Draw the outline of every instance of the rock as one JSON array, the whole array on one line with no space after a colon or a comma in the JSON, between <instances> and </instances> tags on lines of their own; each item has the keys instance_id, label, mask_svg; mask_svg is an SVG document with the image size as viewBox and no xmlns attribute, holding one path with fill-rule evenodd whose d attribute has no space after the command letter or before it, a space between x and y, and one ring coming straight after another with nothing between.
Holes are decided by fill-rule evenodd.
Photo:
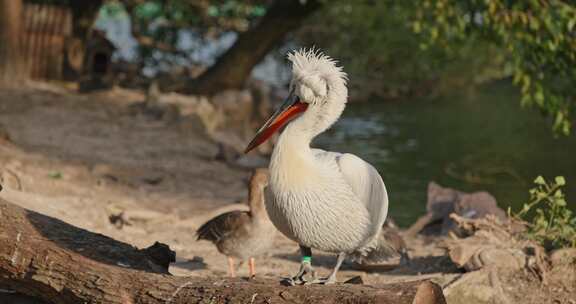
<instances>
[{"instance_id":1,"label":"rock","mask_svg":"<svg viewBox=\"0 0 576 304\"><path fill-rule=\"evenodd\" d=\"M194 96L184 95L171 92L173 93L161 94L156 98L159 105L171 105L177 108L180 116L185 118L193 116L199 118L208 134L209 134L221 126L226 119L224 114L219 110L204 96Z\"/></svg>"},{"instance_id":2,"label":"rock","mask_svg":"<svg viewBox=\"0 0 576 304\"><path fill-rule=\"evenodd\" d=\"M427 202L426 207L427 211L432 214L431 222L433 221L446 218L450 213L454 212L454 206L462 192L458 191L454 189L441 187L441 186L434 182L430 182L428 186Z\"/></svg>"},{"instance_id":3,"label":"rock","mask_svg":"<svg viewBox=\"0 0 576 304\"><path fill-rule=\"evenodd\" d=\"M226 90L212 96L195 96L170 93L163 94L151 88L147 98L154 101L155 105L152 110L160 109L163 111L153 111L152 116L168 120L177 117L185 124L189 117L198 117L204 128L205 133L215 142L233 149L238 155L243 154L245 147L262 123L270 116L272 108L270 102L271 89L265 84L255 82L246 90ZM272 137L270 141L259 146L256 150L262 154L268 154L272 151L273 143L276 137ZM228 163L229 157L225 157ZM239 156L231 158L234 160Z\"/></svg>"},{"instance_id":4,"label":"rock","mask_svg":"<svg viewBox=\"0 0 576 304\"><path fill-rule=\"evenodd\" d=\"M142 250L154 263L160 266L164 269L164 272L168 273L169 265L176 261L176 255L175 251L172 251L168 245L159 242L155 242L153 245Z\"/></svg>"},{"instance_id":5,"label":"rock","mask_svg":"<svg viewBox=\"0 0 576 304\"><path fill-rule=\"evenodd\" d=\"M486 267L496 267L500 269L507 269L516 270L524 268L525 264L526 256L521 250L512 248L494 248L489 245L480 243L475 239L470 239L467 245L462 243L460 245L450 248L449 253L451 260L460 267L465 269L467 271L474 271Z\"/></svg>"},{"instance_id":6,"label":"rock","mask_svg":"<svg viewBox=\"0 0 576 304\"><path fill-rule=\"evenodd\" d=\"M465 266L475 253L476 254L480 249L482 245L478 244L477 240L473 240L461 240L458 245L449 248L449 255L451 260L460 268L464 268Z\"/></svg>"},{"instance_id":7,"label":"rock","mask_svg":"<svg viewBox=\"0 0 576 304\"><path fill-rule=\"evenodd\" d=\"M204 96L190 96L174 93L162 94L157 97L159 104L167 104L174 105L182 117L196 116L200 119L207 135L216 143L234 151L237 155L242 154L249 139L248 137L253 135L254 131L251 125L253 106L253 99L249 90L227 90L208 98ZM231 157L223 157L227 160ZM238 156L230 158L234 159Z\"/></svg>"},{"instance_id":8,"label":"rock","mask_svg":"<svg viewBox=\"0 0 576 304\"><path fill-rule=\"evenodd\" d=\"M211 99L212 104L216 107L222 110L227 119L225 123L228 126L242 126L250 123L253 111L253 99L251 93L246 90L234 91L236 90L227 90L213 96Z\"/></svg>"},{"instance_id":9,"label":"rock","mask_svg":"<svg viewBox=\"0 0 576 304\"><path fill-rule=\"evenodd\" d=\"M0 167L0 182L5 189L10 189L19 191L23 191L23 184L19 174L21 171L22 163L16 160L12 160L7 163L2 167Z\"/></svg>"},{"instance_id":10,"label":"rock","mask_svg":"<svg viewBox=\"0 0 576 304\"><path fill-rule=\"evenodd\" d=\"M465 218L475 219L482 218L488 215L493 215L502 221L506 220L506 213L498 206L495 198L487 192L483 192L465 193L451 188L443 187L434 182L430 182L428 188L428 195L426 207L427 213L408 229L407 234L413 235L421 231L426 234L437 234L446 235L457 227L454 221L450 218L450 214L454 213Z\"/></svg>"},{"instance_id":11,"label":"rock","mask_svg":"<svg viewBox=\"0 0 576 304\"><path fill-rule=\"evenodd\" d=\"M22 190L22 184L20 179L18 175L13 171L7 168L6 168L0 172L0 183L2 183L3 187L9 189L20 191Z\"/></svg>"},{"instance_id":12,"label":"rock","mask_svg":"<svg viewBox=\"0 0 576 304\"><path fill-rule=\"evenodd\" d=\"M267 119L271 115L272 111L272 104L271 100L272 96L272 91L271 87L262 81L256 80L250 80L249 87L253 97L254 105L254 113L257 120L263 121ZM254 126L255 128L260 127L258 126Z\"/></svg>"},{"instance_id":13,"label":"rock","mask_svg":"<svg viewBox=\"0 0 576 304\"><path fill-rule=\"evenodd\" d=\"M506 213L502 209L498 207L496 200L492 195L487 192L478 192L469 194L462 193L456 203L454 208L454 212L459 215L466 218L482 218L490 214L495 216L502 220L506 219Z\"/></svg>"},{"instance_id":14,"label":"rock","mask_svg":"<svg viewBox=\"0 0 576 304\"><path fill-rule=\"evenodd\" d=\"M238 150L241 154L249 140L249 138L255 132L251 125L253 113L253 99L251 93L247 90L242 90L238 91L234 90L228 90L212 96L210 102L218 109L226 119L214 130L219 133L227 133L229 138L236 138L242 143L240 148ZM235 146L232 142L223 142Z\"/></svg>"},{"instance_id":15,"label":"rock","mask_svg":"<svg viewBox=\"0 0 576 304\"><path fill-rule=\"evenodd\" d=\"M463 268L468 271L475 271L484 268L496 269L517 270L527 267L532 256L529 249L534 245L518 240L508 229L509 225L504 225L493 215L478 219L470 219L454 214L450 217L455 221L466 237L462 238L458 238L453 235L452 239L447 240L449 257L458 267Z\"/></svg>"},{"instance_id":16,"label":"rock","mask_svg":"<svg viewBox=\"0 0 576 304\"><path fill-rule=\"evenodd\" d=\"M483 271L478 271L464 274L461 278L444 289L444 292L447 302L452 303L465 303L470 304L493 303L500 303L495 301L499 295L490 282L489 273L490 272L482 270Z\"/></svg>"},{"instance_id":17,"label":"rock","mask_svg":"<svg viewBox=\"0 0 576 304\"><path fill-rule=\"evenodd\" d=\"M576 262L576 248L560 248L562 249L557 249L550 253L550 260L553 266L558 266L562 265L575 264Z\"/></svg>"},{"instance_id":18,"label":"rock","mask_svg":"<svg viewBox=\"0 0 576 304\"><path fill-rule=\"evenodd\" d=\"M477 254L476 253L465 267L467 271L471 271L479 269L483 267L492 266L502 269L520 270L519 269L524 269L526 256L521 250L513 248L488 248L480 250Z\"/></svg>"}]
</instances>

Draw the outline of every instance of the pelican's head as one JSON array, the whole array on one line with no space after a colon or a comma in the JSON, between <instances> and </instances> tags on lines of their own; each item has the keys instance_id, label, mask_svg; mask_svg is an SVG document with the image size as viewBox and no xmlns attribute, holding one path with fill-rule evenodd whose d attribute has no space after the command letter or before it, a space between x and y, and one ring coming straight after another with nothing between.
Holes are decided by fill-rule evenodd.
<instances>
[{"instance_id":1,"label":"pelican's head","mask_svg":"<svg viewBox=\"0 0 576 304\"><path fill-rule=\"evenodd\" d=\"M247 147L245 152L252 150L267 140L280 128L298 117L297 121L302 124L302 131L308 131L312 137L322 132L332 125L339 117L344 109L347 98L347 90L346 86L347 76L335 60L317 50L311 49L300 49L289 54L288 58L292 65L292 78L289 89L289 95L280 107L258 131L253 139Z\"/></svg>"}]
</instances>

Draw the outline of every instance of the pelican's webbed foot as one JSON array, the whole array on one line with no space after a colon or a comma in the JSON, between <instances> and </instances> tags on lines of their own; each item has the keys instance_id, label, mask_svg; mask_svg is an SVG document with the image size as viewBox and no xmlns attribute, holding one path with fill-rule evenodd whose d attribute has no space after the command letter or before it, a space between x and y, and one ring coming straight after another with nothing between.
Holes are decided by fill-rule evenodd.
<instances>
[{"instance_id":1,"label":"pelican's webbed foot","mask_svg":"<svg viewBox=\"0 0 576 304\"><path fill-rule=\"evenodd\" d=\"M316 281L316 272L309 261L302 261L298 272L294 277L284 279L283 282L291 286L308 284Z\"/></svg>"},{"instance_id":2,"label":"pelican's webbed foot","mask_svg":"<svg viewBox=\"0 0 576 304\"><path fill-rule=\"evenodd\" d=\"M336 283L336 275L345 258L346 258L346 254L341 252L338 256L336 265L330 275L326 278L321 278L315 279L312 281L307 282L304 284L321 284L328 285Z\"/></svg>"}]
</instances>

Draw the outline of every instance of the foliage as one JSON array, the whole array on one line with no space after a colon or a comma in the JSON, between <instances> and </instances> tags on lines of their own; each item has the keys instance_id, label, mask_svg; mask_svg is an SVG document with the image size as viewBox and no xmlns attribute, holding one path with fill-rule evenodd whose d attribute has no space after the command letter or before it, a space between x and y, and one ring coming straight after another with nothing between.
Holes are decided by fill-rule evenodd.
<instances>
[{"instance_id":1,"label":"foliage","mask_svg":"<svg viewBox=\"0 0 576 304\"><path fill-rule=\"evenodd\" d=\"M446 88L453 89L499 76L493 63L504 60L496 48L478 41L470 40L453 52L445 52L443 48L434 46L422 48L418 35L414 34L406 20L411 19L417 6L414 2L389 0L375 1L355 1L335 0L326 5L318 14L308 20L299 33L298 38L308 45L317 45L342 61L350 75L351 87L359 90L353 94L357 98L360 92L364 94L363 98L376 97L394 98L400 96L442 93Z\"/></svg>"},{"instance_id":2,"label":"foliage","mask_svg":"<svg viewBox=\"0 0 576 304\"><path fill-rule=\"evenodd\" d=\"M199 43L186 47L181 46L182 35L188 34L194 40L202 43L215 38L226 31L241 32L247 29L266 12L265 1L246 1L224 0L200 1L176 0L169 1L159 0L148 0L144 1L134 0L108 1L102 8L100 13L103 18L126 17L130 19L133 35L139 43L138 50L141 63L156 66L162 61L171 63L194 62L190 55L198 47Z\"/></svg>"},{"instance_id":3,"label":"foliage","mask_svg":"<svg viewBox=\"0 0 576 304\"><path fill-rule=\"evenodd\" d=\"M448 50L458 49L462 44L471 39L482 39L501 46L507 57L507 65L503 67L513 75L514 83L521 88L522 96L521 104L525 106L535 105L545 114L553 116L553 127L556 132L568 135L570 130L576 103L576 50L576 4L572 1L546 0L422 0L415 11L415 17L412 24L413 31L423 36L428 45L440 46Z\"/></svg>"},{"instance_id":4,"label":"foliage","mask_svg":"<svg viewBox=\"0 0 576 304\"><path fill-rule=\"evenodd\" d=\"M516 218L525 220L531 215L534 217L529 222L527 234L528 238L532 239L542 244L547 248L576 247L576 215L568 208L564 193L561 188L565 185L565 179L561 176L556 177L553 182L548 182L541 175L534 180L536 187L530 190L530 201L524 205L522 209L514 215ZM509 215L512 212L508 210Z\"/></svg>"},{"instance_id":5,"label":"foliage","mask_svg":"<svg viewBox=\"0 0 576 304\"><path fill-rule=\"evenodd\" d=\"M255 19L262 16L266 11L261 1L243 1L225 0L197 1L175 0L171 1L155 0L148 0L146 1L138 1L134 4L129 1L124 1L130 9L131 17L148 24L161 20L172 27L181 28L192 27L207 30L215 30L220 31L225 30L242 31L246 30Z\"/></svg>"}]
</instances>

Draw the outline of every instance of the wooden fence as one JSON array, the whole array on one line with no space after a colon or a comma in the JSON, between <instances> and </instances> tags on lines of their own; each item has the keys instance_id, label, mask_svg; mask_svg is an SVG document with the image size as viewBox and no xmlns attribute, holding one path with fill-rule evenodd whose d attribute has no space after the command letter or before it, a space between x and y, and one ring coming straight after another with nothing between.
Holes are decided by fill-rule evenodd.
<instances>
[{"instance_id":1,"label":"wooden fence","mask_svg":"<svg viewBox=\"0 0 576 304\"><path fill-rule=\"evenodd\" d=\"M23 8L22 17L24 29L22 45L26 60L26 67L29 77L33 79L60 79L62 78L66 45L70 39L72 32L72 16L69 8L53 5L25 3Z\"/></svg>"}]
</instances>

